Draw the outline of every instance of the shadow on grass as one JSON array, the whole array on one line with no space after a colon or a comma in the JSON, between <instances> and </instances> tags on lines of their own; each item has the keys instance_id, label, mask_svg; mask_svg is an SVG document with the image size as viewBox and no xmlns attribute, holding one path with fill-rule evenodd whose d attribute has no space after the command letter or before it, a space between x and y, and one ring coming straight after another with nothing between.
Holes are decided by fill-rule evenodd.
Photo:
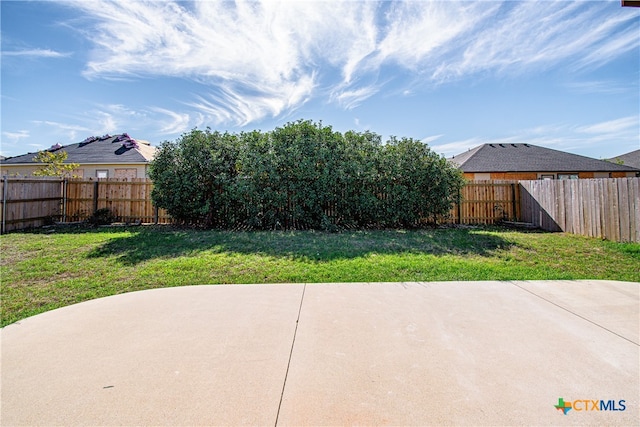
<instances>
[{"instance_id":1,"label":"shadow on grass","mask_svg":"<svg viewBox=\"0 0 640 427\"><path fill-rule=\"evenodd\" d=\"M399 254L404 253L441 255L466 255L492 256L496 250L508 249L514 244L496 235L484 232L480 229L441 229L404 231L400 230L368 231L358 231L339 233L329 233L309 231L271 232L240 232L185 230L160 227L127 229L128 236L112 238L89 253L88 258L115 257L124 265L135 265L146 260L190 256L197 256L203 253L218 253L280 257L312 262L325 262L340 259L352 259L374 254Z\"/></svg>"}]
</instances>

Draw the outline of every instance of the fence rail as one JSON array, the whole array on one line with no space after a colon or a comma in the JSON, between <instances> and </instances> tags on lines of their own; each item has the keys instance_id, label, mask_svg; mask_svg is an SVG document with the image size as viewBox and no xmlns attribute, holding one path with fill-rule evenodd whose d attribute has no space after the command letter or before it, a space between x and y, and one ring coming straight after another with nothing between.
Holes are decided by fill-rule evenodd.
<instances>
[{"instance_id":1,"label":"fence rail","mask_svg":"<svg viewBox=\"0 0 640 427\"><path fill-rule=\"evenodd\" d=\"M622 242L640 242L640 178L619 178L613 179L548 180L536 181L520 181L521 189L523 220L549 231L562 231L587 236Z\"/></svg>"}]
</instances>

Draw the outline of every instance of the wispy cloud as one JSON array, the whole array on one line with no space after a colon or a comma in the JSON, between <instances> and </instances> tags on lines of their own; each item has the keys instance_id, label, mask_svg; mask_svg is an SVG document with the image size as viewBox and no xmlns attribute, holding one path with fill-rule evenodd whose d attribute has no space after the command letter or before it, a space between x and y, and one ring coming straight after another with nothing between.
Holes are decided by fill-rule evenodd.
<instances>
[{"instance_id":1,"label":"wispy cloud","mask_svg":"<svg viewBox=\"0 0 640 427\"><path fill-rule=\"evenodd\" d=\"M183 133L189 129L190 121L190 117L188 113L180 113L169 110L162 108L156 107L152 110L163 115L164 116L168 116L169 120L168 122L164 120L160 123L164 125L159 130L164 133L171 134Z\"/></svg>"},{"instance_id":2,"label":"wispy cloud","mask_svg":"<svg viewBox=\"0 0 640 427\"><path fill-rule=\"evenodd\" d=\"M199 112L178 112L159 107L141 108L140 109L121 104L96 104L93 108L81 114L70 117L67 121L35 120L31 122L38 128L44 128L51 141L60 141L65 144L78 142L91 135L116 134L126 132L133 136L145 139L154 137L146 131L143 136L138 132L142 129L156 129L158 135L165 137L179 134L188 130L190 126L200 126L208 119ZM27 131L14 132L2 132L5 138L11 137L28 139L31 134Z\"/></svg>"},{"instance_id":3,"label":"wispy cloud","mask_svg":"<svg viewBox=\"0 0 640 427\"><path fill-rule=\"evenodd\" d=\"M464 40L465 36L476 30L481 23L494 14L500 8L500 4L496 2L487 2L469 3L430 1L428 2L403 2L393 3L390 9L386 14L386 24L383 29L384 36L377 47L376 54L372 59L377 66L390 62L394 62L408 69L416 70L425 66L429 69L440 63L451 54L455 46L465 46L469 42ZM453 40L459 41L454 45Z\"/></svg>"},{"instance_id":4,"label":"wispy cloud","mask_svg":"<svg viewBox=\"0 0 640 427\"><path fill-rule=\"evenodd\" d=\"M588 81L582 81L570 82L565 86L572 92L584 94L620 94L627 93L633 90L638 91L638 83L629 82L618 82L610 80L590 80Z\"/></svg>"},{"instance_id":5,"label":"wispy cloud","mask_svg":"<svg viewBox=\"0 0 640 427\"><path fill-rule=\"evenodd\" d=\"M618 134L621 132L625 132L633 130L638 130L640 118L636 116L631 116L622 118L603 122L587 126L578 127L578 132L590 134ZM640 139L640 134L637 135Z\"/></svg>"},{"instance_id":6,"label":"wispy cloud","mask_svg":"<svg viewBox=\"0 0 640 427\"><path fill-rule=\"evenodd\" d=\"M367 87L362 87L352 90L345 90L341 89L337 91L332 95L331 99L337 101L337 103L347 110L352 110L358 106L368 98L374 95L380 88L376 86L369 86Z\"/></svg>"},{"instance_id":7,"label":"wispy cloud","mask_svg":"<svg viewBox=\"0 0 640 427\"><path fill-rule=\"evenodd\" d=\"M56 140L59 138L64 138L69 143L78 142L79 135L87 134L90 132L90 128L77 124L63 123L55 121L42 121L36 120L32 122L38 126L43 126L49 129L52 136L52 140Z\"/></svg>"},{"instance_id":8,"label":"wispy cloud","mask_svg":"<svg viewBox=\"0 0 640 427\"><path fill-rule=\"evenodd\" d=\"M540 70L563 64L568 68L574 68L601 65L638 46L638 37L630 37L628 31L619 32L626 27L633 28L637 13L619 14L619 4L613 10L610 2L512 2L502 4L491 11L472 29L464 33L468 41L461 43L450 43L441 55L431 60L441 62L432 75L433 79L446 80L479 72L520 73L533 69ZM591 56L595 51L599 52L598 60Z\"/></svg>"},{"instance_id":9,"label":"wispy cloud","mask_svg":"<svg viewBox=\"0 0 640 427\"><path fill-rule=\"evenodd\" d=\"M430 143L439 139L444 135L442 134L438 134L440 135L436 135L425 137L420 141L426 144L430 144Z\"/></svg>"},{"instance_id":10,"label":"wispy cloud","mask_svg":"<svg viewBox=\"0 0 640 427\"><path fill-rule=\"evenodd\" d=\"M217 123L248 124L265 118L290 114L309 100L319 96L346 109L355 109L389 82L404 76L406 87L399 89L398 94L414 88L417 81L424 85L436 85L474 75L522 73L561 66L573 70L593 69L639 47L636 25L639 11L624 11L614 2L525 1L457 2L430 1L385 2L363 1L212 1L187 3L170 1L146 2L113 1L63 2L89 18L80 28L93 45L93 51L84 71L88 79L124 79L170 77L193 80L203 84L206 89L186 104ZM176 112L175 120L184 122L186 112Z\"/></svg>"},{"instance_id":11,"label":"wispy cloud","mask_svg":"<svg viewBox=\"0 0 640 427\"><path fill-rule=\"evenodd\" d=\"M29 138L30 134L28 130L21 130L14 132L6 131L2 132L2 135L8 140L12 142L16 142L20 140L20 139L24 139Z\"/></svg>"},{"instance_id":12,"label":"wispy cloud","mask_svg":"<svg viewBox=\"0 0 640 427\"><path fill-rule=\"evenodd\" d=\"M462 153L476 146L487 143L503 144L520 143L527 143L579 154L587 149L592 152L599 153L600 157L607 158L618 152L637 150L640 146L640 117L630 116L608 121L583 125L551 124L521 130L510 135L501 135L482 137L476 137L458 141L445 142L432 145L432 149L438 153L449 157Z\"/></svg>"},{"instance_id":13,"label":"wispy cloud","mask_svg":"<svg viewBox=\"0 0 640 427\"><path fill-rule=\"evenodd\" d=\"M485 143L485 140L483 138L475 137L473 138L445 143L433 144L430 148L437 153L446 157L451 157L460 154L469 150L477 146Z\"/></svg>"},{"instance_id":14,"label":"wispy cloud","mask_svg":"<svg viewBox=\"0 0 640 427\"><path fill-rule=\"evenodd\" d=\"M24 50L2 51L3 56L21 57L42 58L61 58L68 57L72 55L72 53L66 52L60 52L48 49L26 49Z\"/></svg>"}]
</instances>

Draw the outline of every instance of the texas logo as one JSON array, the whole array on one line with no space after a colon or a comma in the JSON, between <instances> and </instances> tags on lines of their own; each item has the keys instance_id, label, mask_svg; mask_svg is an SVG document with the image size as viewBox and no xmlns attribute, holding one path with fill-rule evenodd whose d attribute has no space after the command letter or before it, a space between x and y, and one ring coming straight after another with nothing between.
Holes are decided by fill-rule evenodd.
<instances>
[{"instance_id":1,"label":"texas logo","mask_svg":"<svg viewBox=\"0 0 640 427\"><path fill-rule=\"evenodd\" d=\"M564 402L564 398L559 398L558 400L558 404L554 406L556 409L564 411L563 412L565 416L572 408L572 406L571 402Z\"/></svg>"}]
</instances>

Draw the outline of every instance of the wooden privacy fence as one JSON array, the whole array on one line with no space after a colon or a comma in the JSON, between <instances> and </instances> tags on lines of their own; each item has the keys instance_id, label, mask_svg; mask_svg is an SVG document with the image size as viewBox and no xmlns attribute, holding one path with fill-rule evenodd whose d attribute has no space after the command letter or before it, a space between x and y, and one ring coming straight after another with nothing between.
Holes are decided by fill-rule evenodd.
<instances>
[{"instance_id":1,"label":"wooden privacy fence","mask_svg":"<svg viewBox=\"0 0 640 427\"><path fill-rule=\"evenodd\" d=\"M126 222L156 223L171 223L171 217L162 209L158 209L152 204L151 195L153 184L149 179L138 178L125 181L116 179L84 180L67 180L65 216L63 222L70 222L86 220L97 210L107 208L121 221Z\"/></svg>"},{"instance_id":2,"label":"wooden privacy fence","mask_svg":"<svg viewBox=\"0 0 640 427\"><path fill-rule=\"evenodd\" d=\"M548 231L561 231L617 241L629 241L640 242L640 178L620 178L614 179L551 180L531 181L493 181L469 182L462 190L462 202L451 210L450 215L441 221L460 224L490 224L503 220L525 221ZM169 223L173 220L164 210L155 208L151 201L152 181L145 179L124 180L110 179L106 180L34 178L15 178L3 177L1 182L2 208L0 212L1 232L41 226L56 221L69 222L87 220L97 209L108 208L121 222Z\"/></svg>"},{"instance_id":3,"label":"wooden privacy fence","mask_svg":"<svg viewBox=\"0 0 640 427\"><path fill-rule=\"evenodd\" d=\"M81 221L90 218L98 209L107 208L122 222L159 223L170 223L172 220L165 210L154 207L151 200L152 181L143 178L130 180L106 179L95 180L73 179L65 180L54 178L15 178L3 177L1 182L2 206L0 217L2 234L8 231L40 226L57 221L68 222Z\"/></svg>"},{"instance_id":4,"label":"wooden privacy fence","mask_svg":"<svg viewBox=\"0 0 640 427\"><path fill-rule=\"evenodd\" d=\"M622 242L640 242L640 178L618 178L613 179L548 180L520 182L521 190L522 220L549 231L564 231L570 233Z\"/></svg>"},{"instance_id":5,"label":"wooden privacy fence","mask_svg":"<svg viewBox=\"0 0 640 427\"><path fill-rule=\"evenodd\" d=\"M504 220L514 221L519 219L521 215L520 208L520 189L516 181L476 181L469 182L462 188L461 195L461 203L454 206L446 222L460 224L494 224L499 221Z\"/></svg>"},{"instance_id":6,"label":"wooden privacy fence","mask_svg":"<svg viewBox=\"0 0 640 427\"><path fill-rule=\"evenodd\" d=\"M162 209L157 209L151 202L152 181L145 179L122 180L116 179L69 179L65 180L54 178L12 178L4 177L2 181L2 232L40 226L54 221L71 222L87 220L99 209L108 208L120 221L132 223L170 223L173 219ZM443 222L462 224L491 224L504 219L518 219L520 215L519 187L515 181L469 182L462 190L462 202L454 207L447 218L442 218Z\"/></svg>"},{"instance_id":7,"label":"wooden privacy fence","mask_svg":"<svg viewBox=\"0 0 640 427\"><path fill-rule=\"evenodd\" d=\"M1 229L2 233L13 230L40 226L58 220L62 212L63 186L63 181L59 179L43 178L14 179L3 177L0 190L2 197L2 204L0 213Z\"/></svg>"},{"instance_id":8,"label":"wooden privacy fence","mask_svg":"<svg viewBox=\"0 0 640 427\"><path fill-rule=\"evenodd\" d=\"M617 179L560 180L522 181L518 184L514 181L487 181L467 183L462 190L462 202L454 207L444 222L460 224L490 224L503 220L514 220L527 222L549 231L561 231L617 241L629 241L640 242L640 178L621 178ZM113 179L103 180L35 178L12 178L4 177L1 182L2 206L0 213L2 232L39 226L56 221L69 222L86 220L99 209L108 208L120 221L132 223L169 223L173 220L164 210L155 208L151 201L152 182L146 179L122 180Z\"/></svg>"}]
</instances>

